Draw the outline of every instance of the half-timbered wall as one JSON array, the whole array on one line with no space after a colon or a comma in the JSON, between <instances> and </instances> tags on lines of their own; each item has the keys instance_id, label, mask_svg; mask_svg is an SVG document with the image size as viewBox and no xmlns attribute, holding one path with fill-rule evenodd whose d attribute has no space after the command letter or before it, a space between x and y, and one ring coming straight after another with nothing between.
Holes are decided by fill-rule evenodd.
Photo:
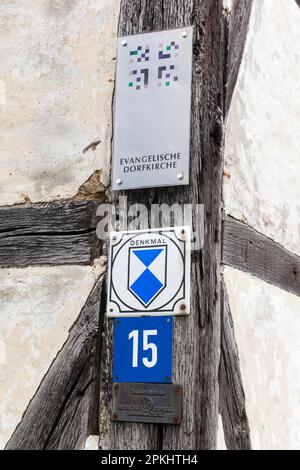
<instances>
[{"instance_id":1,"label":"half-timbered wall","mask_svg":"<svg viewBox=\"0 0 300 470\"><path fill-rule=\"evenodd\" d=\"M19 2L3 1L0 6L0 327L0 448L121 448L127 438L126 446L158 449L201 447L205 448L262 449L300 449L300 413L298 394L300 379L297 363L300 353L300 193L299 110L300 94L299 27L300 13L299 2L293 0L158 0L24 0ZM193 259L193 281L198 288L193 298L193 316L187 329L176 323L176 341L193 331L194 341L189 345L194 357L175 371L184 383L190 402L185 422L176 430L160 426L111 424L109 419L110 327L105 321L105 250L95 236L97 205L110 197L110 170L117 34L180 26L184 21L196 26L194 56L192 138L192 191L148 190L145 202L205 202L206 246ZM146 193L130 191L130 203L144 201ZM223 190L221 194L222 157L224 161ZM188 388L188 372L196 389ZM223 227L220 234L221 208Z\"/></svg>"}]
</instances>

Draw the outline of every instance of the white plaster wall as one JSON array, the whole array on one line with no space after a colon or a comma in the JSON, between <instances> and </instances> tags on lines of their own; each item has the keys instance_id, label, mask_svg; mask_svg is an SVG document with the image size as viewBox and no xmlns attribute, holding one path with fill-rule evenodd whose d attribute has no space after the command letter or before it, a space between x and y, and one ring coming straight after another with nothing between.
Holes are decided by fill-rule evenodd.
<instances>
[{"instance_id":1,"label":"white plaster wall","mask_svg":"<svg viewBox=\"0 0 300 470\"><path fill-rule=\"evenodd\" d=\"M30 400L35 393L46 372L67 338L69 330L77 318L87 298L103 268L97 260L94 266L38 267L32 267L24 269L0 269L0 448L3 448L20 420Z\"/></svg>"},{"instance_id":2,"label":"white plaster wall","mask_svg":"<svg viewBox=\"0 0 300 470\"><path fill-rule=\"evenodd\" d=\"M227 450L226 442L225 441L224 430L221 416L219 414L218 418L218 422L217 441L217 450Z\"/></svg>"},{"instance_id":3,"label":"white plaster wall","mask_svg":"<svg viewBox=\"0 0 300 470\"><path fill-rule=\"evenodd\" d=\"M90 435L86 440L83 450L98 450L99 446L98 445L99 440L99 436L95 435Z\"/></svg>"},{"instance_id":4,"label":"white plaster wall","mask_svg":"<svg viewBox=\"0 0 300 470\"><path fill-rule=\"evenodd\" d=\"M0 206L26 201L46 201L75 195L80 185L90 177L94 170L104 168L103 182L107 184L110 156L111 124L111 106L115 65L117 24L120 0L0 0L0 153L1 157L0 186ZM97 148L83 153L83 149L95 140L102 140Z\"/></svg>"},{"instance_id":5,"label":"white plaster wall","mask_svg":"<svg viewBox=\"0 0 300 470\"><path fill-rule=\"evenodd\" d=\"M230 110L226 130L224 193L225 211L233 216L246 222L261 232L272 238L293 252L300 254L300 147L299 143L300 127L300 9L294 0L254 0L246 46L237 84Z\"/></svg>"},{"instance_id":6,"label":"white plaster wall","mask_svg":"<svg viewBox=\"0 0 300 470\"><path fill-rule=\"evenodd\" d=\"M300 369L299 365L300 349L300 298L244 273L225 266L224 275L234 322L235 335L239 351L241 370L246 399L246 409L249 420L252 444L255 449L281 449L300 450Z\"/></svg>"}]
</instances>

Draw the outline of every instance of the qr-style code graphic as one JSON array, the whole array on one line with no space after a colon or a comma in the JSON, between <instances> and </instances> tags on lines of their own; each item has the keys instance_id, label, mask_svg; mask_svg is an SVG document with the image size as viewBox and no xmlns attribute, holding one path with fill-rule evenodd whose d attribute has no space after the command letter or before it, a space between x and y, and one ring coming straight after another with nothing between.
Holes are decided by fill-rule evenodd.
<instances>
[{"instance_id":1,"label":"qr-style code graphic","mask_svg":"<svg viewBox=\"0 0 300 470\"><path fill-rule=\"evenodd\" d=\"M149 78L149 69L142 69L140 70L133 70L129 72L130 78L128 85L130 88L134 88L137 90L143 89L147 89L148 88Z\"/></svg>"},{"instance_id":2,"label":"qr-style code graphic","mask_svg":"<svg viewBox=\"0 0 300 470\"><path fill-rule=\"evenodd\" d=\"M175 82L177 82L179 78L176 71L178 66L172 65L169 66L160 66L158 69L158 87L165 86L170 86Z\"/></svg>"},{"instance_id":3,"label":"qr-style code graphic","mask_svg":"<svg viewBox=\"0 0 300 470\"><path fill-rule=\"evenodd\" d=\"M158 43L158 49L151 51L149 46L138 45L136 49L129 51L129 63L131 64L135 63L136 68L129 71L129 78L128 87L137 90L147 89L151 85L156 86L155 82L152 83L156 74L157 78L157 87L169 87L177 83L179 80L178 66L167 61L161 63L165 65L158 66L157 59L162 60L170 59L175 62L179 54L179 45L176 41L172 41L166 44ZM152 67L156 68L157 72L148 66L152 64L147 65L142 62L149 62L151 53L155 53L152 58L156 56L155 63ZM152 69L153 73L149 74ZM158 56L156 55L158 51Z\"/></svg>"},{"instance_id":4,"label":"qr-style code graphic","mask_svg":"<svg viewBox=\"0 0 300 470\"><path fill-rule=\"evenodd\" d=\"M130 63L135 63L135 62L139 63L145 61L149 61L149 56L150 50L149 46L145 46L145 48L141 47L143 46L138 46L136 50L134 50L130 51Z\"/></svg>"},{"instance_id":5,"label":"qr-style code graphic","mask_svg":"<svg viewBox=\"0 0 300 470\"><path fill-rule=\"evenodd\" d=\"M179 54L178 52L179 48L179 43L178 45L175 41L171 41L171 42L164 45L163 43L159 44L158 58L161 59L169 59L174 57L177 58Z\"/></svg>"}]
</instances>

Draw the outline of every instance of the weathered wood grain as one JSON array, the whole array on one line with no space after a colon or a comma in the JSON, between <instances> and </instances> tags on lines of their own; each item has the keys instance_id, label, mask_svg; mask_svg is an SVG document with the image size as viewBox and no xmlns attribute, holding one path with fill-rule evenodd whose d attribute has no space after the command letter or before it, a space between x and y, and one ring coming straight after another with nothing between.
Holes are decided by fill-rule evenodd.
<instances>
[{"instance_id":1,"label":"weathered wood grain","mask_svg":"<svg viewBox=\"0 0 300 470\"><path fill-rule=\"evenodd\" d=\"M251 274L267 282L294 294L300 296L300 257L290 252L269 238L243 223L229 216L225 220L223 226L223 263Z\"/></svg>"},{"instance_id":2,"label":"weathered wood grain","mask_svg":"<svg viewBox=\"0 0 300 470\"><path fill-rule=\"evenodd\" d=\"M122 0L119 27L119 35L194 25L192 106L191 143L191 164L190 185L186 187L147 189L126 192L128 204L143 203L149 208L151 203L162 204L184 203L205 204L205 243L202 249L193 253L192 260L192 291L191 314L189 318L176 318L174 332L174 379L184 387L184 412L183 421L180 426L156 426L145 424L136 425L110 422L111 386L110 377L112 349L112 330L111 321L106 322L104 333L106 340L102 350L100 424L100 449L138 449L142 448L161 449L213 449L216 445L218 406L218 373L220 349L220 283L219 279L221 227L221 193L223 126L223 84L224 22L222 1L216 0L171 0L167 1ZM113 200L117 199L121 193L113 194Z\"/></svg>"},{"instance_id":3,"label":"weathered wood grain","mask_svg":"<svg viewBox=\"0 0 300 470\"><path fill-rule=\"evenodd\" d=\"M103 320L105 305L103 305L103 292L105 288L104 275L97 282L80 314L79 318L71 329L68 339L56 357L27 408L19 424L7 445L6 449L75 449L80 448L84 445L87 435L91 432L95 432L95 417L98 417L98 396L96 402L92 399L96 396L95 387L98 393L97 382L99 375L99 353L101 349L101 338L98 334Z\"/></svg>"},{"instance_id":4,"label":"weathered wood grain","mask_svg":"<svg viewBox=\"0 0 300 470\"><path fill-rule=\"evenodd\" d=\"M0 207L0 267L25 267L31 265L91 264L94 258L99 255L100 244L95 234L96 220L96 210L98 205L98 201L79 201L68 200L48 203L24 204Z\"/></svg>"},{"instance_id":5,"label":"weathered wood grain","mask_svg":"<svg viewBox=\"0 0 300 470\"><path fill-rule=\"evenodd\" d=\"M242 60L247 35L253 0L234 0L231 11L225 13L226 22L225 23L225 50L224 73L224 116L226 116L229 110L233 93L237 80L241 62Z\"/></svg>"},{"instance_id":6,"label":"weathered wood grain","mask_svg":"<svg viewBox=\"0 0 300 470\"><path fill-rule=\"evenodd\" d=\"M219 382L220 396L219 411L222 418L225 441L228 450L251 450L250 430L246 412L245 397L243 387L237 346L235 340L233 323L225 286L223 283L222 286L221 321L221 355L219 373Z\"/></svg>"}]
</instances>

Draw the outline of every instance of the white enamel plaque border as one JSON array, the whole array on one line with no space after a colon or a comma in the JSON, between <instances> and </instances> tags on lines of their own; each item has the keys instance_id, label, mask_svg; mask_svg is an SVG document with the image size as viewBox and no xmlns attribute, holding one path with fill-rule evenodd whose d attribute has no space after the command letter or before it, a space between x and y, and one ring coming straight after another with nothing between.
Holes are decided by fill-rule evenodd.
<instances>
[{"instance_id":1,"label":"white enamel plaque border","mask_svg":"<svg viewBox=\"0 0 300 470\"><path fill-rule=\"evenodd\" d=\"M191 228L186 226L157 229L120 232L112 232L110 235L107 317L134 317L141 316L186 315L190 313L190 300Z\"/></svg>"}]
</instances>

